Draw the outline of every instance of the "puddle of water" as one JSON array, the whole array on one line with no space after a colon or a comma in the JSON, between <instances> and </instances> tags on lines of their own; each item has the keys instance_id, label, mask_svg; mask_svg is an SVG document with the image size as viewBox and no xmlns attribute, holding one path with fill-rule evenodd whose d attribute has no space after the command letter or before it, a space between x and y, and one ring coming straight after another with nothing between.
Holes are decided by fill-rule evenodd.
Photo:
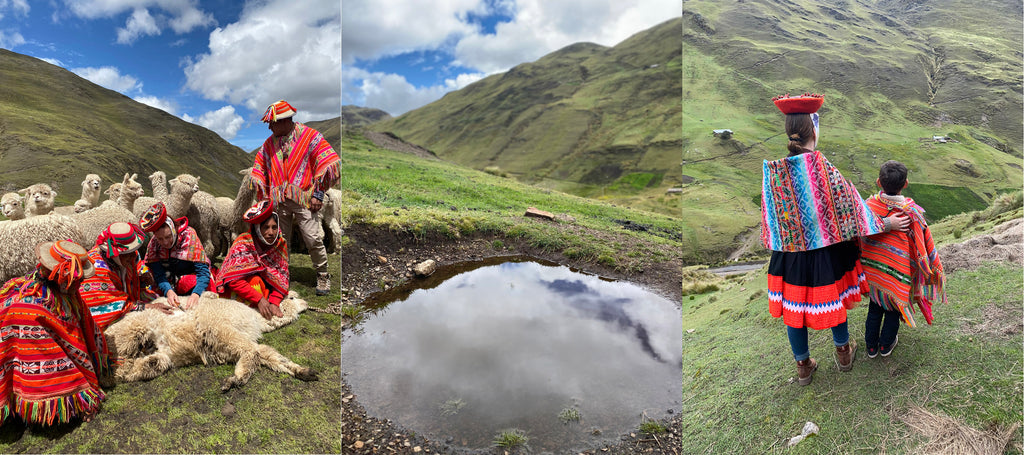
<instances>
[{"instance_id":1,"label":"puddle of water","mask_svg":"<svg viewBox=\"0 0 1024 455\"><path fill-rule=\"evenodd\" d=\"M681 396L681 311L672 302L629 283L613 282L564 267L522 261L483 266L426 286L430 288L404 292L400 300L380 309L346 337L342 346L342 367L350 386L370 415L388 418L413 431L443 442L450 437L454 447L488 448L499 431L511 428L526 430L533 451L555 451L592 446L636 429L644 414L661 419L671 409L678 413ZM565 408L578 409L582 422L563 424L558 414Z\"/></svg>"}]
</instances>

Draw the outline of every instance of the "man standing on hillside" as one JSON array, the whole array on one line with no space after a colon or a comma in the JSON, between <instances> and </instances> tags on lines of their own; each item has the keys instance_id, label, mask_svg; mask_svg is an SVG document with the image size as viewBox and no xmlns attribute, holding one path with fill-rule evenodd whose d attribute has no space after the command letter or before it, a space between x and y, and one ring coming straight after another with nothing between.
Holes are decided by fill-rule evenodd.
<instances>
[{"instance_id":1,"label":"man standing on hillside","mask_svg":"<svg viewBox=\"0 0 1024 455\"><path fill-rule=\"evenodd\" d=\"M310 255L311 260L317 273L316 295L326 295L330 289L330 276L328 272L327 255L316 212L322 208L325 191L340 179L340 158L320 132L303 124L294 122L292 118L296 111L288 102L281 100L270 105L261 120L268 124L272 134L257 153L251 175L253 184L256 188L258 200L272 199L279 217L280 230L286 241L290 241L293 226L297 226Z\"/></svg>"}]
</instances>

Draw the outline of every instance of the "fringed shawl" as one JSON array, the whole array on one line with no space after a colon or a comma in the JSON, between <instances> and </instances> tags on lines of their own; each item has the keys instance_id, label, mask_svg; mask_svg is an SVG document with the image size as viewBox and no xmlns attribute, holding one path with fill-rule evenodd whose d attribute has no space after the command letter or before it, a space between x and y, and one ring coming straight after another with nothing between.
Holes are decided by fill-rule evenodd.
<instances>
[{"instance_id":1,"label":"fringed shawl","mask_svg":"<svg viewBox=\"0 0 1024 455\"><path fill-rule=\"evenodd\" d=\"M814 151L773 161L764 160L763 169L761 240L765 248L774 251L792 252L813 250L858 237L880 233L883 229L883 221L872 214L852 183L845 179L835 167L818 151Z\"/></svg>"},{"instance_id":2,"label":"fringed shawl","mask_svg":"<svg viewBox=\"0 0 1024 455\"><path fill-rule=\"evenodd\" d=\"M911 327L917 326L913 314L913 306L917 304L928 325L934 320L931 309L933 302L947 303L944 291L945 278L943 268L923 214L924 210L909 198L895 200L875 194L865 202L876 215L883 216L898 212L908 215L911 221L908 233L892 232L861 239L862 262L868 282L872 301L891 311L899 311L904 322Z\"/></svg>"},{"instance_id":3,"label":"fringed shawl","mask_svg":"<svg viewBox=\"0 0 1024 455\"><path fill-rule=\"evenodd\" d=\"M46 425L68 422L96 411L105 396L99 385L99 377L107 373L109 354L104 337L76 292L65 294L53 292L47 285L35 286L41 282L37 271L30 275L13 279L0 287L0 422L15 413L28 423Z\"/></svg>"},{"instance_id":4,"label":"fringed shawl","mask_svg":"<svg viewBox=\"0 0 1024 455\"><path fill-rule=\"evenodd\" d=\"M323 184L328 186L336 182L340 175L340 158L321 133L300 123L296 123L294 131L283 139L269 137L257 153L251 173L251 183L257 191L257 199L272 199L276 204L288 199L308 205L314 191L318 189L315 184ZM277 156L282 149L287 154L286 167Z\"/></svg>"},{"instance_id":5,"label":"fringed shawl","mask_svg":"<svg viewBox=\"0 0 1024 455\"><path fill-rule=\"evenodd\" d=\"M259 245L250 232L238 236L229 249L219 270L214 289L222 293L226 291L228 282L257 275L261 276L268 284L284 294L288 294L289 284L288 255L285 239L279 237L273 246Z\"/></svg>"}]
</instances>

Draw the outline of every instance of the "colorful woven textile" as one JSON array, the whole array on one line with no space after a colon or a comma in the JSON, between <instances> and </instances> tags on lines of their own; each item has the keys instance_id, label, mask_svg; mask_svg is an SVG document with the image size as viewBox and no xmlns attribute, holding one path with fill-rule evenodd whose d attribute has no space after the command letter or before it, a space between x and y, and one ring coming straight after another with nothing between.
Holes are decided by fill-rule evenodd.
<instances>
[{"instance_id":1,"label":"colorful woven textile","mask_svg":"<svg viewBox=\"0 0 1024 455\"><path fill-rule=\"evenodd\" d=\"M150 263L164 260L172 258L187 261L204 263L209 265L210 261L205 252L201 242L196 232L193 228L187 226L187 221L183 226L179 227L174 246L170 249L163 248L158 242L154 241L150 242L145 258L145 263Z\"/></svg>"},{"instance_id":2,"label":"colorful woven textile","mask_svg":"<svg viewBox=\"0 0 1024 455\"><path fill-rule=\"evenodd\" d=\"M867 205L878 216L887 216L895 212L907 213L911 220L909 232L892 232L861 238L862 260L870 290L871 300L887 310L900 312L902 321L911 327L917 327L912 308L917 305L927 324L933 321L932 302L947 302L944 291L945 275L922 210L911 198L884 196L879 193L867 199Z\"/></svg>"},{"instance_id":3,"label":"colorful woven textile","mask_svg":"<svg viewBox=\"0 0 1024 455\"><path fill-rule=\"evenodd\" d=\"M269 106L263 115L262 120L264 123L268 123L292 117L296 113L296 109L287 102L283 100L279 100Z\"/></svg>"},{"instance_id":4,"label":"colorful woven textile","mask_svg":"<svg viewBox=\"0 0 1024 455\"><path fill-rule=\"evenodd\" d=\"M71 295L55 293L47 286L33 286L38 280L37 273L10 280L0 288L0 420L5 420L13 412L29 423L47 425L62 423L96 412L105 396L99 385L98 376L105 373L109 354L102 333L94 323L88 310L75 293Z\"/></svg>"},{"instance_id":5,"label":"colorful woven textile","mask_svg":"<svg viewBox=\"0 0 1024 455\"><path fill-rule=\"evenodd\" d=\"M236 280L245 279L257 275L261 277L271 286L282 293L287 294L289 287L288 255L286 241L279 237L276 243L272 246L266 246L255 240L250 232L238 236L232 244L224 260L216 278L214 289L219 293L228 293L226 283Z\"/></svg>"},{"instance_id":6,"label":"colorful woven textile","mask_svg":"<svg viewBox=\"0 0 1024 455\"><path fill-rule=\"evenodd\" d=\"M806 327L818 330L833 327L847 320L847 310L854 308L868 288L863 269L858 258L858 248L856 242L848 241L809 251L793 252L772 252L768 272L768 297L770 314L774 317L781 317L787 326L798 328Z\"/></svg>"},{"instance_id":7,"label":"colorful woven textile","mask_svg":"<svg viewBox=\"0 0 1024 455\"><path fill-rule=\"evenodd\" d=\"M89 255L95 265L96 271L95 275L83 281L79 289L82 300L87 305L97 326L103 331L108 327L134 308L135 304L139 302L152 300L153 296L143 292L139 277L149 270L136 253L131 269L126 269L123 278L121 273L112 269L111 265L101 251L102 247L98 246L89 251Z\"/></svg>"},{"instance_id":8,"label":"colorful woven textile","mask_svg":"<svg viewBox=\"0 0 1024 455\"><path fill-rule=\"evenodd\" d=\"M883 229L882 220L872 214L852 183L845 179L835 167L818 151L814 151L774 161L764 161L763 170L761 240L767 250L791 252L813 250L857 237L880 233Z\"/></svg>"},{"instance_id":9,"label":"colorful woven textile","mask_svg":"<svg viewBox=\"0 0 1024 455\"><path fill-rule=\"evenodd\" d=\"M340 158L330 145L319 132L300 123L296 123L294 131L283 138L269 137L256 155L254 166L251 173L251 181L257 192L257 199L272 199L276 204L289 199L307 206L314 192L331 186L340 177ZM284 151L287 156L284 164L278 156L278 151Z\"/></svg>"}]
</instances>

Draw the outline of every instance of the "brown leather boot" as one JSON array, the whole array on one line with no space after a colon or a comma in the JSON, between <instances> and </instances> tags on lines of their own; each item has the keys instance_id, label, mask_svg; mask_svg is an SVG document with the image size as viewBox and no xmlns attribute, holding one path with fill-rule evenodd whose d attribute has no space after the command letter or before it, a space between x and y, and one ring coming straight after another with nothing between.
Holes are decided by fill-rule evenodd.
<instances>
[{"instance_id":1,"label":"brown leather boot","mask_svg":"<svg viewBox=\"0 0 1024 455\"><path fill-rule=\"evenodd\" d=\"M845 372L851 370L854 361L857 348L856 340L851 338L846 345L842 346L836 348L836 362L839 370Z\"/></svg>"},{"instance_id":2,"label":"brown leather boot","mask_svg":"<svg viewBox=\"0 0 1024 455\"><path fill-rule=\"evenodd\" d=\"M798 373L798 382L800 386L805 386L811 383L814 371L817 369L818 365L814 358L809 358L801 361L797 361Z\"/></svg>"}]
</instances>

